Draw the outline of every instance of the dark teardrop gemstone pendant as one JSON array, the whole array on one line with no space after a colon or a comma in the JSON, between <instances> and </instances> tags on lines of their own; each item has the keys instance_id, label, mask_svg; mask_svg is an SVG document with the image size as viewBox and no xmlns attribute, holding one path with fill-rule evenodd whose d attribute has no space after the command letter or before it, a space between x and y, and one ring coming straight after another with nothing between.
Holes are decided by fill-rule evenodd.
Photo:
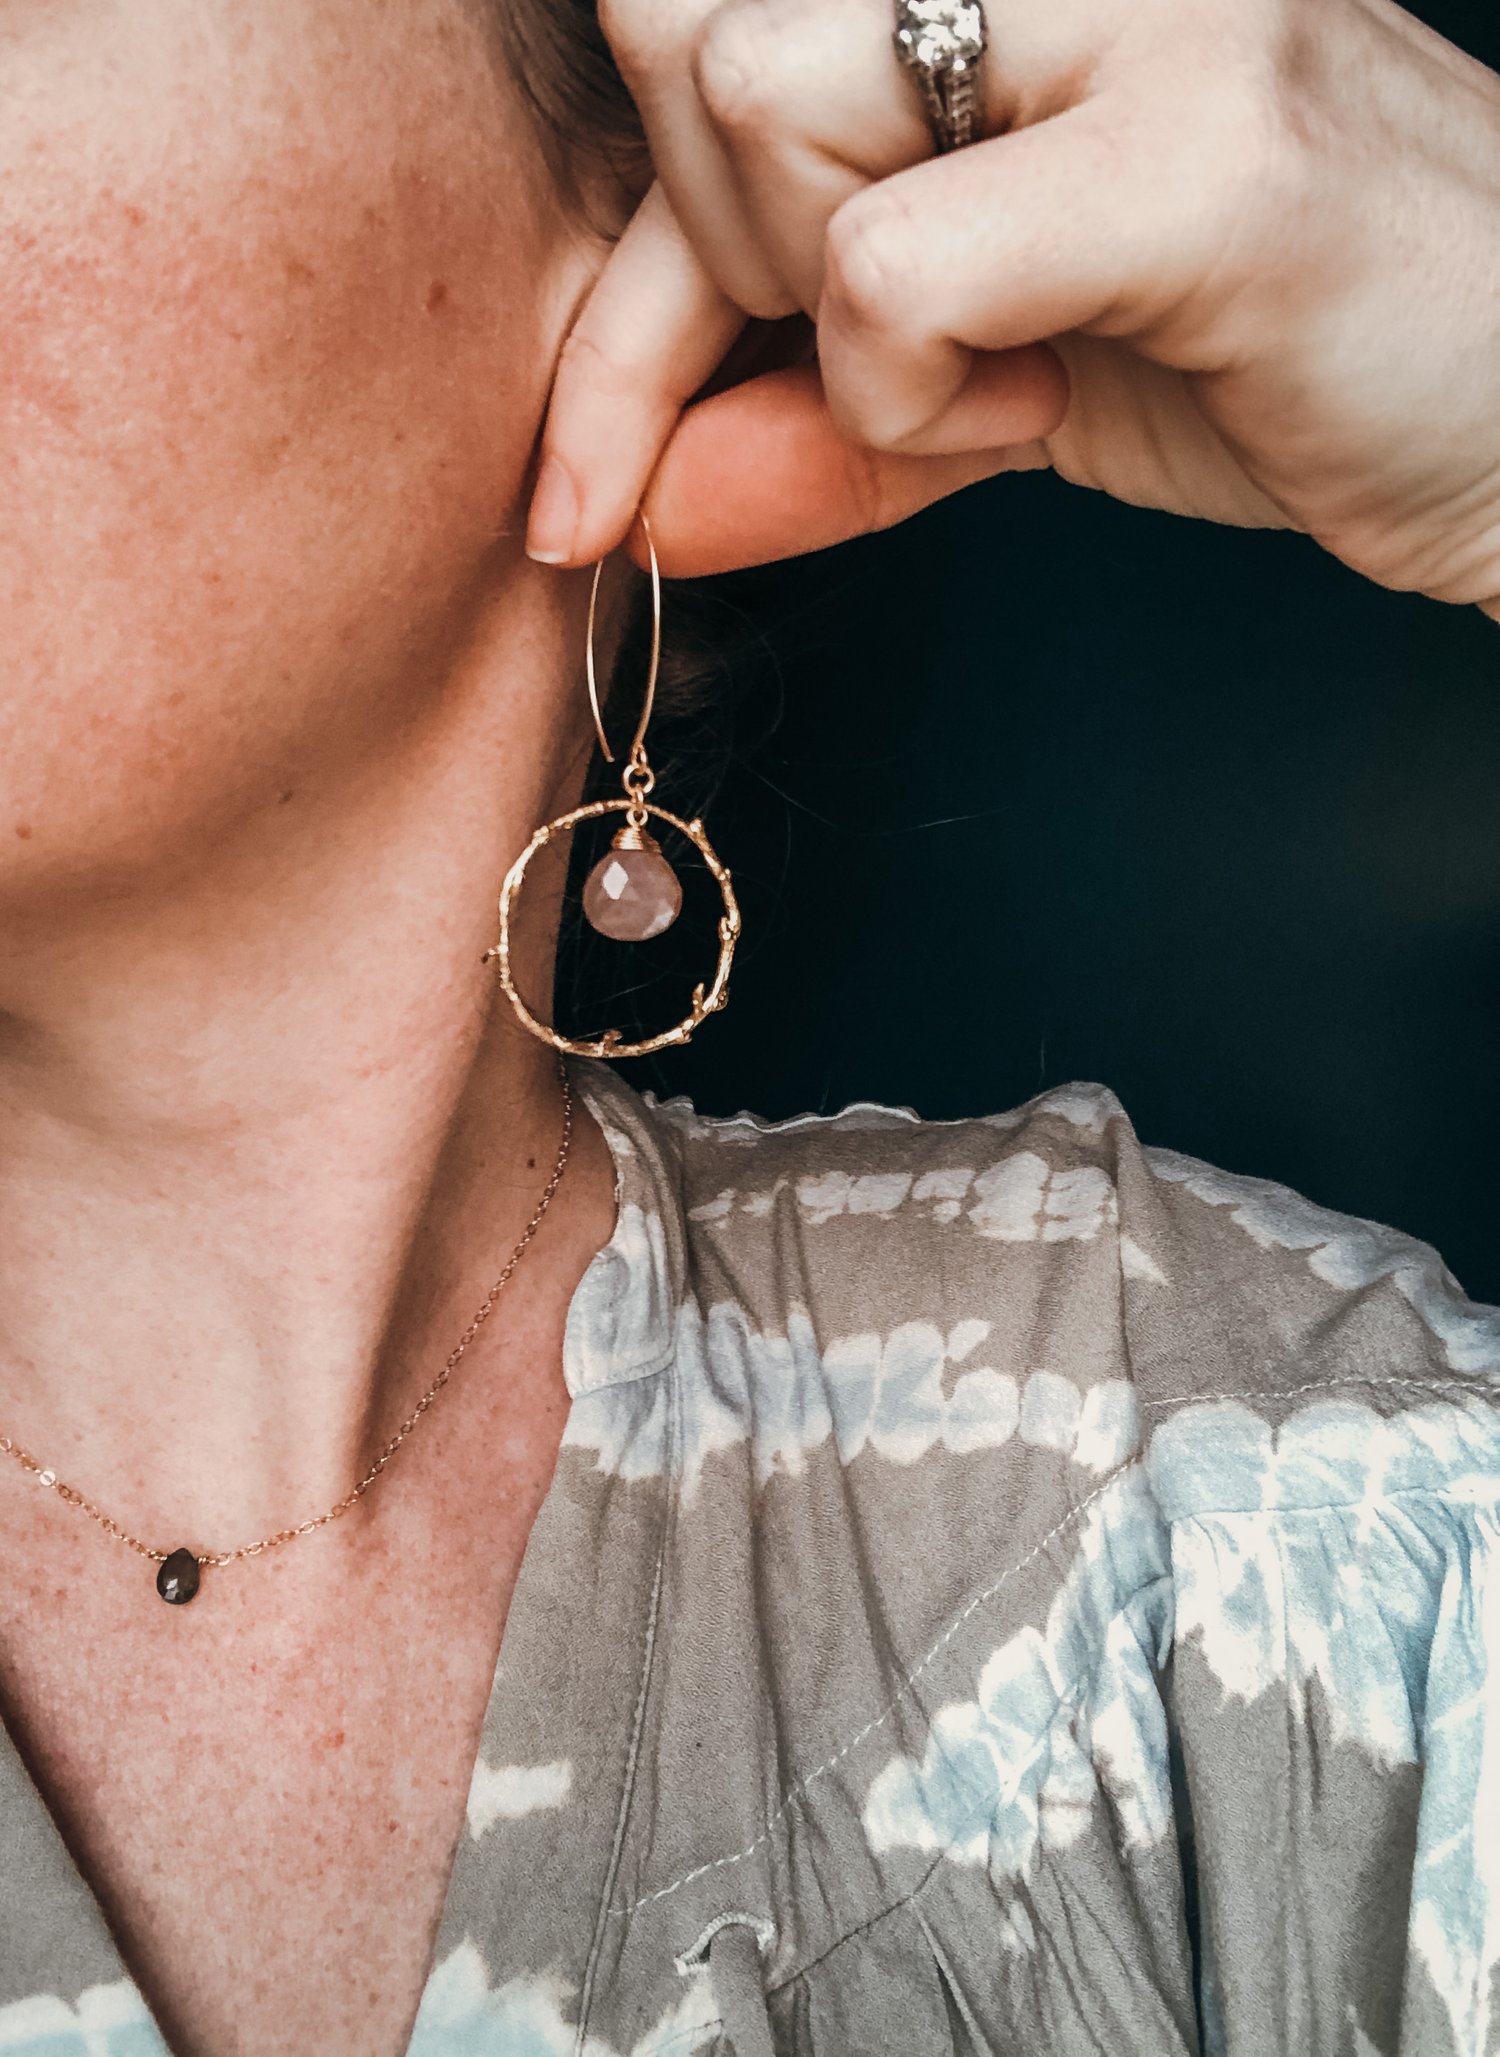
<instances>
[{"instance_id":1,"label":"dark teardrop gemstone pendant","mask_svg":"<svg viewBox=\"0 0 1500 2057\"><path fill-rule=\"evenodd\" d=\"M199 1590L200 1578L200 1563L188 1549L182 1548L170 1554L160 1566L156 1581L157 1591L162 1599L171 1605L185 1605L193 1599Z\"/></svg>"}]
</instances>

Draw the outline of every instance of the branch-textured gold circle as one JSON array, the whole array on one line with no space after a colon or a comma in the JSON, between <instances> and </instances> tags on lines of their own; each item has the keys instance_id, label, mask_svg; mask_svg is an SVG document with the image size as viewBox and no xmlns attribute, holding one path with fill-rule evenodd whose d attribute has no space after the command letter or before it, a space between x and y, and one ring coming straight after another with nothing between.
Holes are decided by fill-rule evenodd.
<instances>
[{"instance_id":1,"label":"branch-textured gold circle","mask_svg":"<svg viewBox=\"0 0 1500 2057\"><path fill-rule=\"evenodd\" d=\"M728 977L742 924L730 873L713 850L700 820L688 821L650 803L614 797L581 807L541 826L505 876L499 901L500 937L491 955L496 962L500 983L518 1019L531 1034L561 1053L599 1058L622 1058L648 1055L668 1047L685 1045L707 1016L722 1009L728 1000ZM626 1044L619 1029L611 1028L594 1040L566 1039L532 1013L516 988L511 967L511 925L515 904L531 861L546 844L585 820L631 811L639 807L651 818L670 824L697 847L720 889L725 910L718 925L720 951L714 978L707 988L701 983L694 989L692 1011L675 1027L642 1041Z\"/></svg>"}]
</instances>

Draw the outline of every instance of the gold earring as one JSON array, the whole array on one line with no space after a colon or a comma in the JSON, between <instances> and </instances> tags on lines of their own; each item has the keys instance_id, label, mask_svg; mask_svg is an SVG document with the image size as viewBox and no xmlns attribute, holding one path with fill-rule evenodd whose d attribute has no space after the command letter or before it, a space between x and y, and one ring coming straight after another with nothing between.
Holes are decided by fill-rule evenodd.
<instances>
[{"instance_id":1,"label":"gold earring","mask_svg":"<svg viewBox=\"0 0 1500 2057\"><path fill-rule=\"evenodd\" d=\"M601 800L578 808L541 826L505 876L499 901L500 941L487 955L495 961L500 983L519 1021L532 1034L561 1053L604 1058L636 1057L687 1043L704 1020L727 1004L729 974L742 923L730 873L708 841L701 819L686 820L648 801L656 782L645 748L645 736L652 714L660 661L662 604L659 564L645 515L640 516L650 555L653 614L652 646L648 678L636 734L622 772L623 797ZM674 1028L629 1044L616 1027L593 1039L568 1039L533 1015L515 985L511 965L511 929L515 906L531 861L542 847L580 822L616 813L626 816L604 856L592 867L583 894L584 915L598 932L617 940L645 941L665 931L676 919L682 904L682 887L647 826L653 818L673 827L698 848L722 895L723 912L718 925L719 957L712 983L695 986L690 1013ZM596 610L603 560L595 567L588 619L586 666L590 702L604 760L615 764L601 716L594 650Z\"/></svg>"}]
</instances>

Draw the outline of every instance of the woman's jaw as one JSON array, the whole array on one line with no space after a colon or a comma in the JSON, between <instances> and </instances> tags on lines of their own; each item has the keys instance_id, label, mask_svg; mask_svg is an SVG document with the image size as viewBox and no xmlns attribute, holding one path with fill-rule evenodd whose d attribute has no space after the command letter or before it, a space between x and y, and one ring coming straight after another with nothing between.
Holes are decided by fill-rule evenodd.
<instances>
[{"instance_id":1,"label":"woman's jaw","mask_svg":"<svg viewBox=\"0 0 1500 2057\"><path fill-rule=\"evenodd\" d=\"M337 1495L415 1344L471 1291L533 1201L527 1160L550 1150L556 1097L547 1052L490 1019L494 892L509 857L581 778L587 714L573 689L588 582L527 563L520 518L556 348L599 253L562 220L477 19L457 0L371 10L363 0L132 0L131 7L35 10L0 49L0 288L0 611L7 623L0 767L0 1406L12 1433L59 1434L86 1486L133 1474L145 1499L174 1475L177 1519L230 1534ZM534 990L545 987L559 880L541 878L522 955Z\"/></svg>"},{"instance_id":2,"label":"woman's jaw","mask_svg":"<svg viewBox=\"0 0 1500 2057\"><path fill-rule=\"evenodd\" d=\"M519 568L520 509L559 338L594 259L567 231L540 177L534 142L471 9L450 0L373 11L356 0L282 0L248 11L228 0L133 0L132 6L32 10L0 50L6 117L0 137L0 594L7 653L0 685L0 914L6 918L172 876L282 804L281 795L387 757L408 725L428 720L463 655L481 643Z\"/></svg>"}]
</instances>

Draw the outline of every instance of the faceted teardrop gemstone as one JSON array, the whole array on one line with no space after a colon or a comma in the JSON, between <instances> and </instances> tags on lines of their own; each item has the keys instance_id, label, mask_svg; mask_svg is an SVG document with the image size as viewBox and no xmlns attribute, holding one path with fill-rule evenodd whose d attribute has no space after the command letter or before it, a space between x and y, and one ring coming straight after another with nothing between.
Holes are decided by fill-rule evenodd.
<instances>
[{"instance_id":1,"label":"faceted teardrop gemstone","mask_svg":"<svg viewBox=\"0 0 1500 2057\"><path fill-rule=\"evenodd\" d=\"M199 1590L200 1578L200 1563L189 1550L182 1548L170 1554L160 1566L156 1582L158 1593L163 1600L174 1605L184 1605L191 1601Z\"/></svg>"},{"instance_id":2,"label":"faceted teardrop gemstone","mask_svg":"<svg viewBox=\"0 0 1500 2057\"><path fill-rule=\"evenodd\" d=\"M678 918L684 900L680 880L657 848L643 838L641 847L611 847L592 869L583 890L583 907L587 919L598 932L614 940L645 941L662 933Z\"/></svg>"}]
</instances>

